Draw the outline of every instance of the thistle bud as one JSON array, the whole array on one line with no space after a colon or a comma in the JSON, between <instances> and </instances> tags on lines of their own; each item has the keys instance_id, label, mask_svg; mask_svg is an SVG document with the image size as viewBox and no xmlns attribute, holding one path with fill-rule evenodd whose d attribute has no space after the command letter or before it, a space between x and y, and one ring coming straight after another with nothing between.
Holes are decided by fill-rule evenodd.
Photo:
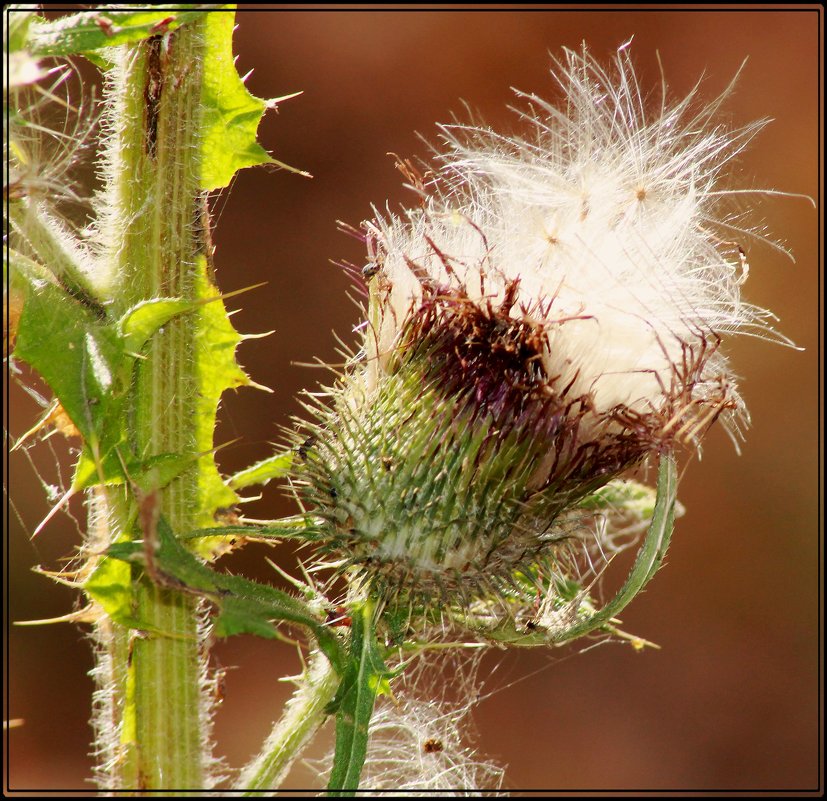
<instances>
[{"instance_id":1,"label":"thistle bud","mask_svg":"<svg viewBox=\"0 0 827 801\"><path fill-rule=\"evenodd\" d=\"M435 165L421 172L407 163L401 166L418 198L417 207L400 215L379 213L362 227L368 248L369 304L361 351L309 428L315 444L304 452L304 495L326 521L325 542L343 569L352 569L382 597L429 605L471 601L512 585L517 575L560 570L560 544L571 539L569 511L613 478L680 443L697 447L704 432L719 418L736 439L748 417L720 343L722 334L767 328L768 313L740 302L739 291L746 274L743 251L718 233L734 226L720 211L722 170L763 124L728 130L713 120L722 98L698 109L692 95L670 106L665 99L648 118L627 52L621 47L610 74L587 54L567 51L555 77L565 98L559 106L525 94L525 137L507 137L477 123L444 125Z\"/></svg>"}]
</instances>

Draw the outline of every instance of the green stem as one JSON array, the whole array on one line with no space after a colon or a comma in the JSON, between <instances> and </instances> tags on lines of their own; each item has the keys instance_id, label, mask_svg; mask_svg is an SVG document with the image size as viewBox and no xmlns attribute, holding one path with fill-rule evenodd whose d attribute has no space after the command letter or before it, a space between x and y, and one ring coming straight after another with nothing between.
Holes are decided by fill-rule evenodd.
<instances>
[{"instance_id":1,"label":"green stem","mask_svg":"<svg viewBox=\"0 0 827 801\"><path fill-rule=\"evenodd\" d=\"M201 207L199 146L203 63L203 20L196 20L173 32L120 48L107 75L106 109L109 140L102 167L107 184L100 210L105 273L113 277L110 304L116 316L139 301L158 296L191 299L205 266L198 235ZM197 600L153 584L137 566L132 571L133 605L136 618L146 623L146 631L129 633L129 648L123 648L124 633L112 620L99 627L98 637L109 680L121 684L107 691L116 699L116 740L101 756L110 760L100 768L106 788L143 791L163 789L198 790L209 786L209 719L203 655L204 632L199 628ZM128 446L141 460L162 453L196 453L197 390L195 322L189 314L166 323L151 339L134 372ZM161 513L176 533L197 528L198 496L196 465L163 487L118 505L107 492L96 516L136 538L150 538L153 514Z\"/></svg>"},{"instance_id":2,"label":"green stem","mask_svg":"<svg viewBox=\"0 0 827 801\"><path fill-rule=\"evenodd\" d=\"M335 695L340 679L327 657L320 652L316 652L301 679L298 689L288 703L282 718L275 726L267 740L261 753L242 772L238 786L248 791L245 796L262 796L269 790L277 789L287 773L292 763L326 718L325 708Z\"/></svg>"},{"instance_id":3,"label":"green stem","mask_svg":"<svg viewBox=\"0 0 827 801\"><path fill-rule=\"evenodd\" d=\"M119 788L137 783L126 780L138 776L133 730L134 717L127 702L130 658L130 631L103 615L94 629L95 665L91 674L96 684L93 701L94 755L97 760L97 779L100 787ZM89 517L86 544L91 557L86 567L89 575L99 563L100 557L93 555L103 553L110 544L124 537L123 526L129 522L128 501L123 492L113 488L95 487L88 493Z\"/></svg>"}]
</instances>

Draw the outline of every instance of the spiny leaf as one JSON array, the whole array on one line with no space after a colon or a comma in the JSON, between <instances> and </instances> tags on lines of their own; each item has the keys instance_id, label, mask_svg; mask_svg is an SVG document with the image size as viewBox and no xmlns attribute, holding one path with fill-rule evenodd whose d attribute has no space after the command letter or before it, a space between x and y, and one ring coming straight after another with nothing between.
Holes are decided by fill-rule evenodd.
<instances>
[{"instance_id":1,"label":"spiny leaf","mask_svg":"<svg viewBox=\"0 0 827 801\"><path fill-rule=\"evenodd\" d=\"M233 14L210 14L207 20L206 50L204 58L205 70L202 99L203 103L203 134L202 147L203 155L202 188L207 191L222 188L228 185L237 170L274 161L256 140L256 131L267 106L264 100L255 97L246 89L233 63L232 44Z\"/></svg>"},{"instance_id":2,"label":"spiny leaf","mask_svg":"<svg viewBox=\"0 0 827 801\"><path fill-rule=\"evenodd\" d=\"M128 312L120 326L101 318L97 311L72 296L60 285L27 270L15 270L15 281L25 286L26 298L17 331L15 355L35 368L46 381L84 440L84 447L76 465L72 488L78 490L101 484L120 484L130 480L142 486L148 481L155 487L165 485L184 470L195 457L176 454L160 454L146 460L132 458L126 443L126 404L129 388L133 353L157 328L174 315L192 308L193 304L172 299L140 305Z\"/></svg>"},{"instance_id":3,"label":"spiny leaf","mask_svg":"<svg viewBox=\"0 0 827 801\"><path fill-rule=\"evenodd\" d=\"M214 624L214 632L219 636L249 633L268 638L279 637L278 623L284 621L307 627L316 638L320 647L339 672L343 670L344 660L338 640L332 632L305 603L275 588L236 576L220 573L211 569L186 549L174 535L165 518L161 516L157 523L157 543L149 543L152 553L152 565L147 564L147 543L123 542L111 545L106 555L112 558L133 564L145 565L148 573L168 586L208 598L219 609Z\"/></svg>"},{"instance_id":4,"label":"spiny leaf","mask_svg":"<svg viewBox=\"0 0 827 801\"><path fill-rule=\"evenodd\" d=\"M45 280L39 280L20 271L27 285L26 299L18 327L15 355L28 363L42 375L87 443L113 445L120 441L121 426L112 419L113 404L124 392L124 354L123 343L113 326L101 320L95 311L69 295L62 287Z\"/></svg>"},{"instance_id":5,"label":"spiny leaf","mask_svg":"<svg viewBox=\"0 0 827 801\"><path fill-rule=\"evenodd\" d=\"M110 618L121 625L138 630L150 630L150 626L134 617L132 579L130 565L113 558L104 557L97 565L89 577L82 585L85 592L100 605Z\"/></svg>"},{"instance_id":6,"label":"spiny leaf","mask_svg":"<svg viewBox=\"0 0 827 801\"><path fill-rule=\"evenodd\" d=\"M97 463L89 452L83 452L76 466L72 486L75 491L98 485L119 485L129 481L145 491L162 488L179 475L193 462L196 456L170 453L160 454L141 461L131 461L125 464L116 452L107 454Z\"/></svg>"},{"instance_id":7,"label":"spiny leaf","mask_svg":"<svg viewBox=\"0 0 827 801\"><path fill-rule=\"evenodd\" d=\"M235 350L241 338L231 324L223 302L218 296L218 291L210 282L205 272L198 281L197 296L202 300L216 298L213 302L203 304L196 310L195 359L199 390L195 423L196 448L204 455L199 459L198 482L198 499L199 519L195 522L201 527L207 527L214 523L216 509L234 506L238 500L234 491L225 484L216 467L213 455L215 422L220 398L224 390L250 384L249 379L235 360ZM209 544L206 540L201 551L206 556L209 552Z\"/></svg>"},{"instance_id":8,"label":"spiny leaf","mask_svg":"<svg viewBox=\"0 0 827 801\"><path fill-rule=\"evenodd\" d=\"M284 453L274 455L236 473L228 481L229 486L236 490L255 485L265 485L271 480L280 478L288 474L292 466L294 454L291 450Z\"/></svg>"},{"instance_id":9,"label":"spiny leaf","mask_svg":"<svg viewBox=\"0 0 827 801\"><path fill-rule=\"evenodd\" d=\"M210 291L207 296L198 300L185 300L181 298L154 298L139 302L123 314L119 322L119 329L125 340L125 349L134 352L140 350L147 340L167 322L181 314L193 311L205 305L257 288L263 284L259 284L222 295ZM232 339L233 348L236 340Z\"/></svg>"}]
</instances>

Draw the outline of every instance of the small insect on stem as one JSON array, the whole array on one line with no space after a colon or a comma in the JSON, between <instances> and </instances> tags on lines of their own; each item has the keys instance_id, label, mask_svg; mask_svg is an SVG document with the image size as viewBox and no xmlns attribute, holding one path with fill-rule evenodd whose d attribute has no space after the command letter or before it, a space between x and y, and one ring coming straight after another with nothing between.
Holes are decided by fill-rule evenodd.
<instances>
[{"instance_id":1,"label":"small insect on stem","mask_svg":"<svg viewBox=\"0 0 827 801\"><path fill-rule=\"evenodd\" d=\"M331 626L349 628L352 624L352 620L344 606L338 606L333 610L329 611L326 619L326 623Z\"/></svg>"},{"instance_id":2,"label":"small insect on stem","mask_svg":"<svg viewBox=\"0 0 827 801\"><path fill-rule=\"evenodd\" d=\"M308 450L313 447L316 442L316 436L310 436L305 439L303 443L298 447L297 452L300 457L303 461L306 461L308 457Z\"/></svg>"}]
</instances>

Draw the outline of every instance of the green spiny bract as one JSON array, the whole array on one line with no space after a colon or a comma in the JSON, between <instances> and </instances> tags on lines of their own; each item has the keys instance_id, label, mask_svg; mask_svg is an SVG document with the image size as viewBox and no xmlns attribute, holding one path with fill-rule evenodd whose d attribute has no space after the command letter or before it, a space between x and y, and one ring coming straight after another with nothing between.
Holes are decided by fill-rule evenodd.
<instances>
[{"instance_id":1,"label":"green spiny bract","mask_svg":"<svg viewBox=\"0 0 827 801\"><path fill-rule=\"evenodd\" d=\"M525 593L525 578L538 572L558 575L566 563L572 527L554 525L563 512L644 457L652 444L618 424L608 415L597 423L587 397L573 397L559 381L549 381L540 358L549 341L542 326L511 314L516 281L500 305L472 303L462 292L432 285L377 380L369 383L364 363L344 375L333 392L331 407L316 407L317 422L302 427L298 476L304 498L324 520L322 540L342 570L353 572L389 605L433 606Z\"/></svg>"}]
</instances>

